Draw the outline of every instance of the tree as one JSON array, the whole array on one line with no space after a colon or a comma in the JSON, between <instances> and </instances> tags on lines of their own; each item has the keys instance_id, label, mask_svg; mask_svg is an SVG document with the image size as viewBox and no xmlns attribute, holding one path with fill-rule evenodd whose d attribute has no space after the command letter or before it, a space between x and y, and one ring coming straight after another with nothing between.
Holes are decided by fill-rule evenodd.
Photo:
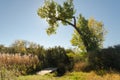
<instances>
[{"instance_id":1,"label":"tree","mask_svg":"<svg viewBox=\"0 0 120 80\"><path fill-rule=\"evenodd\" d=\"M5 46L1 44L0 45L0 53L3 53L5 48Z\"/></svg>"},{"instance_id":2,"label":"tree","mask_svg":"<svg viewBox=\"0 0 120 80\"><path fill-rule=\"evenodd\" d=\"M93 19L94 20L93 22L90 18L90 20L86 20L85 18L80 15L78 19L77 20L75 16L73 15L75 15L75 11L73 3L73 0L68 0L63 3L63 5L61 5L57 3L52 0L45 0L45 2L43 6L38 9L38 12L37 12L40 17L46 19L47 23L48 21L49 26L47 30L46 31L48 35L55 33L56 33L56 31L60 23L61 23L66 26L69 25L71 25L75 30L74 34L73 35L73 39L71 41L73 44L77 46L84 45L84 47L86 50L87 51L92 51L95 47L95 50L99 48L101 46L98 44L102 44L101 41L102 43L104 33L103 29L103 25L99 22L98 22ZM98 25L102 28L101 30L102 32L100 34L99 31L98 30L96 31L97 28L94 29L94 27L98 27L99 26L95 24L100 24ZM102 36L99 40L98 34L99 34L103 35ZM75 38L78 37L78 39Z\"/></svg>"},{"instance_id":3,"label":"tree","mask_svg":"<svg viewBox=\"0 0 120 80\"><path fill-rule=\"evenodd\" d=\"M17 40L11 45L11 49L12 48L16 51L13 53L20 53L25 54L26 53L26 49L28 42L24 40Z\"/></svg>"},{"instance_id":4,"label":"tree","mask_svg":"<svg viewBox=\"0 0 120 80\"><path fill-rule=\"evenodd\" d=\"M73 36L71 42L73 45L73 46L77 46L79 48L84 52L86 52L86 49L88 51L92 51L97 50L103 47L102 44L104 40L104 35L106 32L103 26L102 22L99 22L97 21L93 18L87 19L89 20L85 19L82 15L79 15L78 21L77 24L77 28L81 31L81 35L79 35L79 33L75 30L73 34ZM86 44L87 46L88 47L85 46Z\"/></svg>"}]
</instances>

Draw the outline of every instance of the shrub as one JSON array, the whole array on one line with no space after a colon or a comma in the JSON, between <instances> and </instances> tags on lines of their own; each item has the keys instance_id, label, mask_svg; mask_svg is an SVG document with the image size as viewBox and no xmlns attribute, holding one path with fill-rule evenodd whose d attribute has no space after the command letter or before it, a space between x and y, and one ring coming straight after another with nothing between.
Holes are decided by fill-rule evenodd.
<instances>
[{"instance_id":1,"label":"shrub","mask_svg":"<svg viewBox=\"0 0 120 80\"><path fill-rule=\"evenodd\" d=\"M65 71L66 73L66 68L65 64L61 63L59 64L58 65L57 74L55 75L60 76L64 75Z\"/></svg>"},{"instance_id":2,"label":"shrub","mask_svg":"<svg viewBox=\"0 0 120 80\"><path fill-rule=\"evenodd\" d=\"M85 62L80 61L80 62L75 63L73 69L75 71L86 71L87 63Z\"/></svg>"},{"instance_id":3,"label":"shrub","mask_svg":"<svg viewBox=\"0 0 120 80\"><path fill-rule=\"evenodd\" d=\"M71 53L67 53L67 55L69 59L70 63L69 66L69 70L73 70L77 71L82 70L82 65L84 68L86 65L87 64L85 58L86 60L85 56L84 56L80 53L73 53L69 52ZM84 63L84 66L83 65Z\"/></svg>"},{"instance_id":4,"label":"shrub","mask_svg":"<svg viewBox=\"0 0 120 80\"><path fill-rule=\"evenodd\" d=\"M64 48L60 47L54 47L56 48L51 48L47 49L45 54L44 57L44 62L43 60L44 64L43 62L44 69L46 67L57 67L59 71L58 70L58 74L63 74L63 72L61 72L61 68L63 70L64 68L64 73L66 71L68 63L69 64L70 63L67 55L66 56L66 52Z\"/></svg>"},{"instance_id":5,"label":"shrub","mask_svg":"<svg viewBox=\"0 0 120 80\"><path fill-rule=\"evenodd\" d=\"M47 50L46 51L45 58L46 62L46 66L49 67L56 67L60 64L62 63L67 65L69 61L68 62L68 58L64 49L65 48L58 47L54 47L56 48L50 48Z\"/></svg>"},{"instance_id":6,"label":"shrub","mask_svg":"<svg viewBox=\"0 0 120 80\"><path fill-rule=\"evenodd\" d=\"M101 50L95 53L90 53L89 56L89 62L91 66L95 69L102 69L111 70L111 69L115 70L120 71L120 63L119 65L120 61L120 45L116 45L118 46L111 47L104 49Z\"/></svg>"}]
</instances>

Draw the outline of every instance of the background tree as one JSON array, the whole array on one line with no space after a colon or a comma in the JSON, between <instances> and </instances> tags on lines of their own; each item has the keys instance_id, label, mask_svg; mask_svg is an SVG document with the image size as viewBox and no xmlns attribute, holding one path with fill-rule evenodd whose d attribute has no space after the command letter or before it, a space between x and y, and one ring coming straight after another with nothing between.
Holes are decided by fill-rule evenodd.
<instances>
[{"instance_id":1,"label":"background tree","mask_svg":"<svg viewBox=\"0 0 120 80\"><path fill-rule=\"evenodd\" d=\"M0 44L0 53L4 53L5 47L4 45Z\"/></svg>"},{"instance_id":2,"label":"background tree","mask_svg":"<svg viewBox=\"0 0 120 80\"><path fill-rule=\"evenodd\" d=\"M93 25L91 19L90 21L85 19L85 18L81 16L80 15L78 19L75 19L77 18L73 15L75 15L75 11L73 3L73 0L68 0L63 3L63 5L58 4L52 0L45 0L45 2L43 6L38 9L38 12L37 12L40 17L46 19L47 23L48 21L49 26L47 30L46 31L48 35L55 33L56 33L56 30L59 25L59 23L62 23L64 25L70 25L75 29L75 33L73 35L73 38L71 42L75 45L77 46L84 45L85 50L88 51L92 51L100 48L99 44L103 44L101 43L103 39L104 31L102 31L103 29L101 30L102 32L102 34L97 32L99 30L99 28L97 28L94 29L94 27L98 27L98 25L96 26L94 24ZM76 37L74 35L79 35L79 40L75 40L74 38ZM96 39L100 37L96 37L99 36L95 34L100 34L102 35L101 39ZM102 29L103 27L103 25L98 22L101 25L99 25ZM97 21L94 20L94 21L96 25ZM96 32L95 30L97 29L98 29Z\"/></svg>"},{"instance_id":3,"label":"background tree","mask_svg":"<svg viewBox=\"0 0 120 80\"><path fill-rule=\"evenodd\" d=\"M11 48L13 48L15 52L13 53L18 53L25 54L26 53L26 49L28 42L24 40L16 40L11 46Z\"/></svg>"}]
</instances>

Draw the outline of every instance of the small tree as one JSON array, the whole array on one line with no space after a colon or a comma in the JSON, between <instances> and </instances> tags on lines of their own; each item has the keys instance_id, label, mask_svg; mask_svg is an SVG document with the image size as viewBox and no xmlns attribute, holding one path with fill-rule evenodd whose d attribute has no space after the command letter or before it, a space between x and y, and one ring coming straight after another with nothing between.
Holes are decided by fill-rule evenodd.
<instances>
[{"instance_id":1,"label":"small tree","mask_svg":"<svg viewBox=\"0 0 120 80\"><path fill-rule=\"evenodd\" d=\"M56 33L56 31L60 22L61 23L64 25L71 25L75 30L74 35L73 33L73 38L71 42L73 43L73 45L81 47L82 44L82 46L84 45L85 50L88 51L92 51L100 48L100 45L102 45L103 38L104 34L103 25L102 23L98 22L93 19L94 20L93 22L90 18L90 20L86 20L85 18L81 16L80 15L78 19L75 19L77 18L73 15L75 15L75 11L73 3L73 0L68 0L63 3L63 5L58 4L52 0L45 0L45 2L43 6L38 9L38 12L37 12L40 17L46 19L47 23L48 21L49 27L46 31L48 35L55 33ZM99 29L98 26L101 27L100 33L99 31L98 33ZM98 37L98 35L101 35L101 37ZM78 39L75 38L78 37Z\"/></svg>"},{"instance_id":2,"label":"small tree","mask_svg":"<svg viewBox=\"0 0 120 80\"><path fill-rule=\"evenodd\" d=\"M15 52L12 53L20 53L25 54L26 52L26 47L28 43L27 41L23 40L16 40L11 46L11 48L13 48Z\"/></svg>"}]
</instances>

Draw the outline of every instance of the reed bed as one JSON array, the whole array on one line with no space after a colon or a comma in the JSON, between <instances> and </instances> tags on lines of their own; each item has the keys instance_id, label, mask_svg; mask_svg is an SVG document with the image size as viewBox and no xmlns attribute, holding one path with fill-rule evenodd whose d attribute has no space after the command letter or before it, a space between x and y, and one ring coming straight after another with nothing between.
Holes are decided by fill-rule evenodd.
<instances>
[{"instance_id":1,"label":"reed bed","mask_svg":"<svg viewBox=\"0 0 120 80\"><path fill-rule=\"evenodd\" d=\"M34 71L39 67L40 63L38 57L35 55L25 55L15 54L3 53L1 54L0 52L0 67L4 67L9 70L15 69L17 71L21 73L19 74L28 74Z\"/></svg>"}]
</instances>

